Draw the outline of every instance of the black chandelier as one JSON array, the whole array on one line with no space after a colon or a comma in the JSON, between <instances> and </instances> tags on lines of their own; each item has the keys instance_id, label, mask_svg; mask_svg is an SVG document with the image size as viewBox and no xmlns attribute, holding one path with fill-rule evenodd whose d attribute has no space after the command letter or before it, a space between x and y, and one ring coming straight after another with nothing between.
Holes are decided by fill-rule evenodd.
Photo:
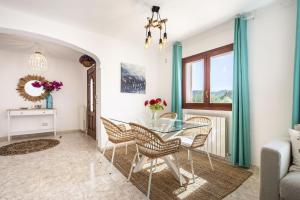
<instances>
[{"instance_id":1,"label":"black chandelier","mask_svg":"<svg viewBox=\"0 0 300 200\"><path fill-rule=\"evenodd\" d=\"M153 29L158 28L160 32L159 45L159 49L162 49L165 44L166 44L167 40L166 25L167 19L161 19L159 12L160 7L158 6L153 6L152 9L152 16L150 19L149 17L147 18L148 22L146 26L145 27L146 31L145 48L148 48L152 41L151 29ZM164 31L163 35L163 39L162 36L162 30Z\"/></svg>"}]
</instances>

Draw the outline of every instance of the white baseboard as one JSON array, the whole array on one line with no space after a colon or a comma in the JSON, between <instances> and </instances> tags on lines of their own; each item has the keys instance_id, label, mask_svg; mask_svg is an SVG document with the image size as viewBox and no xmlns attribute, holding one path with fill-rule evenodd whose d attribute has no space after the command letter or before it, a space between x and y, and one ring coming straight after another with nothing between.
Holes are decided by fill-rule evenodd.
<instances>
[{"instance_id":1,"label":"white baseboard","mask_svg":"<svg viewBox=\"0 0 300 200\"><path fill-rule=\"evenodd\" d=\"M14 139L18 138L20 139L27 138L31 138L43 136L48 136L53 135L53 132L48 132L50 133L36 133L32 134L20 135L11 136L13 140ZM81 132L83 132L78 129L71 129L67 130L59 130L57 131L57 135L64 134L68 134ZM0 139L1 142L6 141L7 141L7 136L1 136Z\"/></svg>"}]
</instances>

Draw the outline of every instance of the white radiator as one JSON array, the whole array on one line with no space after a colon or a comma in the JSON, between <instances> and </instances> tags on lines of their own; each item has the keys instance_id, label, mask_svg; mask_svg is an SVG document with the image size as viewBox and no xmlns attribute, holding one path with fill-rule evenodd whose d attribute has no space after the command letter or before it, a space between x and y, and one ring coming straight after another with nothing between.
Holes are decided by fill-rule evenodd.
<instances>
[{"instance_id":1,"label":"white radiator","mask_svg":"<svg viewBox=\"0 0 300 200\"><path fill-rule=\"evenodd\" d=\"M184 120L185 120L191 117L199 116L203 116L208 118L212 120L212 131L208 137L204 146L199 149L201 150L206 150L207 147L209 153L225 158L226 156L226 122L225 117L211 116L206 116L198 114L184 114Z\"/></svg>"}]
</instances>

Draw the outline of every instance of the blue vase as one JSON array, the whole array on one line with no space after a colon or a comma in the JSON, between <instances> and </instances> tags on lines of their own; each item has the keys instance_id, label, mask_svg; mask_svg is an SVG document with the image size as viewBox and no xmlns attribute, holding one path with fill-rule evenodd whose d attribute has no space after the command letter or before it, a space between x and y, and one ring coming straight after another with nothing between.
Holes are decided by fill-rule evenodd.
<instances>
[{"instance_id":1,"label":"blue vase","mask_svg":"<svg viewBox=\"0 0 300 200\"><path fill-rule=\"evenodd\" d=\"M49 94L46 98L46 108L49 109L53 109L53 98L51 94Z\"/></svg>"}]
</instances>

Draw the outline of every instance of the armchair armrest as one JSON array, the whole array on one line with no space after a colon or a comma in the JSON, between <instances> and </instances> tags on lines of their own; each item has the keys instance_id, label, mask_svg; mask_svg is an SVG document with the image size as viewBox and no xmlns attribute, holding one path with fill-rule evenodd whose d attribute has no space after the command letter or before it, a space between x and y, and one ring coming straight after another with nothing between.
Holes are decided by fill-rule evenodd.
<instances>
[{"instance_id":1,"label":"armchair armrest","mask_svg":"<svg viewBox=\"0 0 300 200\"><path fill-rule=\"evenodd\" d=\"M280 198L279 187L281 178L283 178L287 173L290 165L291 151L291 145L289 141L280 140L274 141L264 146L261 151L260 182L261 182L260 189L260 200L279 200Z\"/></svg>"}]
</instances>

